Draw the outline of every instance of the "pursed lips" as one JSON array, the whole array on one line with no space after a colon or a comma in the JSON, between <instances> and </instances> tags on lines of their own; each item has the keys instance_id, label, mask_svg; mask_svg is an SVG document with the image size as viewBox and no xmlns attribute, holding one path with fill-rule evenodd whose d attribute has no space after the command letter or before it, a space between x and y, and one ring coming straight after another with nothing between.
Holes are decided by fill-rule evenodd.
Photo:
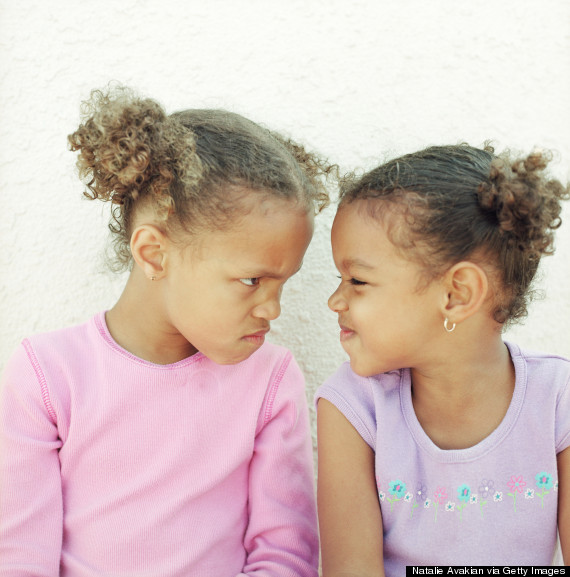
<instances>
[{"instance_id":1,"label":"pursed lips","mask_svg":"<svg viewBox=\"0 0 570 577\"><path fill-rule=\"evenodd\" d=\"M263 342L265 338L265 335L269 332L270 328L265 328L249 334L245 335L242 339L257 344L259 344Z\"/></svg>"}]
</instances>

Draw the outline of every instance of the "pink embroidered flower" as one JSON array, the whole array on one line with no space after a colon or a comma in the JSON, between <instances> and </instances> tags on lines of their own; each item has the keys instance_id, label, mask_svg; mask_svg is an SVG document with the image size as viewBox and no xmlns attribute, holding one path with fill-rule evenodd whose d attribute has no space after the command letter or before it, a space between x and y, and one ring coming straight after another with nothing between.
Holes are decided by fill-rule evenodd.
<instances>
[{"instance_id":1,"label":"pink embroidered flower","mask_svg":"<svg viewBox=\"0 0 570 577\"><path fill-rule=\"evenodd\" d=\"M526 483L527 482L523 481L522 475L518 476L518 477L513 475L510 480L507 484L509 488L513 493L516 491L519 493L523 493Z\"/></svg>"},{"instance_id":2,"label":"pink embroidered flower","mask_svg":"<svg viewBox=\"0 0 570 577\"><path fill-rule=\"evenodd\" d=\"M434 501L440 504L443 504L444 502L448 497L446 490L444 487L437 487L437 488L434 494Z\"/></svg>"}]
</instances>

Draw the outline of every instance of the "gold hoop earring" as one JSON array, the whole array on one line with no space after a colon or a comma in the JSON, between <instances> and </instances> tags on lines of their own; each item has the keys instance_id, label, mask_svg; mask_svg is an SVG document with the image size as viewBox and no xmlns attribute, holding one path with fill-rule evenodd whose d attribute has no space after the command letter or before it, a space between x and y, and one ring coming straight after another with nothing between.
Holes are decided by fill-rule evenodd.
<instances>
[{"instance_id":1,"label":"gold hoop earring","mask_svg":"<svg viewBox=\"0 0 570 577\"><path fill-rule=\"evenodd\" d=\"M452 325L450 328L448 325L449 321L450 320L446 317L444 321L444 327L447 332L450 333L454 331L456 327L456 323L452 323Z\"/></svg>"}]
</instances>

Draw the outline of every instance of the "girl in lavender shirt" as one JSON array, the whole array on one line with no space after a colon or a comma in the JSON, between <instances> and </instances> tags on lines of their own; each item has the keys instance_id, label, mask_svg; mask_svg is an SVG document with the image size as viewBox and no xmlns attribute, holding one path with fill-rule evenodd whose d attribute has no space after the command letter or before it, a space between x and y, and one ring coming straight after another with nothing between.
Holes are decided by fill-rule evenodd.
<instances>
[{"instance_id":1,"label":"girl in lavender shirt","mask_svg":"<svg viewBox=\"0 0 570 577\"><path fill-rule=\"evenodd\" d=\"M318 545L310 434L303 377L289 350L263 341L272 321L280 315L280 296L284 283L299 270L313 231L313 216L328 201L321 177L330 168L301 147L236 114L218 110L189 110L169 115L155 102L119 88L103 93L95 91L85 106L83 123L69 138L71 149L79 152L78 167L88 186L87 197L111 202L118 260L131 270L126 286L117 304L81 325L25 339L6 368L0 394L0 573L3 577L96 576L230 577L253 575L280 577L317 577Z\"/></svg>"},{"instance_id":2,"label":"girl in lavender shirt","mask_svg":"<svg viewBox=\"0 0 570 577\"><path fill-rule=\"evenodd\" d=\"M489 146L482 150L464 146L433 147L392 161L345 185L332 230L332 249L341 282L328 304L339 317L341 343L351 359L317 391L319 460L318 495L324 576L402 576L409 565L546 565L552 562L558 528L565 563L570 563L570 361L559 356L527 352L502 340L503 327L525 316L530 286L542 255L552 253L553 230L560 225L561 199L568 197L568 188L544 175L550 156L538 150L522 160L496 155Z\"/></svg>"}]
</instances>

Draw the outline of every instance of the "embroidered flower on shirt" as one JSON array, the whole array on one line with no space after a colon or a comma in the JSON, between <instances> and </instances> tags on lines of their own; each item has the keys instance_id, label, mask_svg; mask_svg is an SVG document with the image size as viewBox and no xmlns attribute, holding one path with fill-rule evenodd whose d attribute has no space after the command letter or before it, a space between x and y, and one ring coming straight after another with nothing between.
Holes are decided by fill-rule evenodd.
<instances>
[{"instance_id":1,"label":"embroidered flower on shirt","mask_svg":"<svg viewBox=\"0 0 570 577\"><path fill-rule=\"evenodd\" d=\"M457 491L458 493L458 499L463 502L465 503L468 501L471 494L471 490L469 486L465 484L464 484L459 487Z\"/></svg>"},{"instance_id":2,"label":"embroidered flower on shirt","mask_svg":"<svg viewBox=\"0 0 570 577\"><path fill-rule=\"evenodd\" d=\"M476 494L471 494L471 497L470 495L469 500L470 504L477 504L478 500L478 495Z\"/></svg>"},{"instance_id":3,"label":"embroidered flower on shirt","mask_svg":"<svg viewBox=\"0 0 570 577\"><path fill-rule=\"evenodd\" d=\"M553 487L554 491L558 491L558 481L556 481Z\"/></svg>"},{"instance_id":4,"label":"embroidered flower on shirt","mask_svg":"<svg viewBox=\"0 0 570 577\"><path fill-rule=\"evenodd\" d=\"M545 507L544 506L544 497L549 494L550 490L554 487L554 483L553 479L551 475L545 472L541 472L535 476L536 486L541 490L540 494L537 489L536 495L541 498L541 508Z\"/></svg>"},{"instance_id":5,"label":"embroidered flower on shirt","mask_svg":"<svg viewBox=\"0 0 570 577\"><path fill-rule=\"evenodd\" d=\"M425 509L427 509L429 508L431 504L431 500L428 498L426 498L423 505Z\"/></svg>"},{"instance_id":6,"label":"embroidered flower on shirt","mask_svg":"<svg viewBox=\"0 0 570 577\"><path fill-rule=\"evenodd\" d=\"M494 480L483 479L480 486L478 488L478 493L482 499L487 499L488 497L493 495L495 491L494 486Z\"/></svg>"},{"instance_id":7,"label":"embroidered flower on shirt","mask_svg":"<svg viewBox=\"0 0 570 577\"><path fill-rule=\"evenodd\" d=\"M518 493L523 493L525 486L526 488L526 483L523 479L522 475L517 476L513 475L510 480L507 484L511 491L507 495L513 497L513 502L514 510L516 513L516 501Z\"/></svg>"},{"instance_id":8,"label":"embroidered flower on shirt","mask_svg":"<svg viewBox=\"0 0 570 577\"><path fill-rule=\"evenodd\" d=\"M415 494L415 498L418 502L422 502L425 500L427 492L427 487L420 482L417 486Z\"/></svg>"},{"instance_id":9,"label":"embroidered flower on shirt","mask_svg":"<svg viewBox=\"0 0 570 577\"><path fill-rule=\"evenodd\" d=\"M495 490L494 485L494 481L490 479L482 479L480 486L478 488L478 494L480 497L479 502L479 506L480 512L482 519L484 516L484 512L483 508L487 503L487 499L494 496Z\"/></svg>"},{"instance_id":10,"label":"embroidered flower on shirt","mask_svg":"<svg viewBox=\"0 0 570 577\"><path fill-rule=\"evenodd\" d=\"M406 490L406 484L399 480L389 482L389 491L388 491L393 498L392 499L388 498L387 500L391 505L391 511L395 503L403 498Z\"/></svg>"},{"instance_id":11,"label":"embroidered flower on shirt","mask_svg":"<svg viewBox=\"0 0 570 577\"><path fill-rule=\"evenodd\" d=\"M455 508L455 503L450 501L445 505L445 508L446 512L453 512Z\"/></svg>"},{"instance_id":12,"label":"embroidered flower on shirt","mask_svg":"<svg viewBox=\"0 0 570 577\"><path fill-rule=\"evenodd\" d=\"M437 487L437 488L434 494L434 501L440 503L438 504L443 504L444 502L447 498L448 497L446 489L443 487Z\"/></svg>"},{"instance_id":13,"label":"embroidered flower on shirt","mask_svg":"<svg viewBox=\"0 0 570 577\"><path fill-rule=\"evenodd\" d=\"M380 501L384 502L383 501L385 500L385 496L386 496L384 492L383 491L379 491L379 497Z\"/></svg>"},{"instance_id":14,"label":"embroidered flower on shirt","mask_svg":"<svg viewBox=\"0 0 570 577\"><path fill-rule=\"evenodd\" d=\"M497 491L493 496L494 503L495 502L499 502L503 500L503 496L502 492Z\"/></svg>"},{"instance_id":15,"label":"embroidered flower on shirt","mask_svg":"<svg viewBox=\"0 0 570 577\"><path fill-rule=\"evenodd\" d=\"M418 503L414 501L414 494L408 491L404 497L404 501L408 503L411 503L410 514L410 518L413 518L414 509L418 507Z\"/></svg>"},{"instance_id":16,"label":"embroidered flower on shirt","mask_svg":"<svg viewBox=\"0 0 570 577\"><path fill-rule=\"evenodd\" d=\"M462 514L465 507L470 498L471 494L471 488L466 484L462 484L457 490L458 499L462 503L456 506L460 514L460 520L462 520Z\"/></svg>"},{"instance_id":17,"label":"embroidered flower on shirt","mask_svg":"<svg viewBox=\"0 0 570 577\"><path fill-rule=\"evenodd\" d=\"M399 499L403 496L406 489L406 484L398 480L389 483L389 493Z\"/></svg>"},{"instance_id":18,"label":"embroidered flower on shirt","mask_svg":"<svg viewBox=\"0 0 570 577\"><path fill-rule=\"evenodd\" d=\"M533 499L534 497L534 490L529 488L525 492L525 499Z\"/></svg>"},{"instance_id":19,"label":"embroidered flower on shirt","mask_svg":"<svg viewBox=\"0 0 570 577\"><path fill-rule=\"evenodd\" d=\"M537 487L543 490L548 490L553 488L553 480L550 474L544 472L540 472L542 473L537 474L535 478Z\"/></svg>"},{"instance_id":20,"label":"embroidered flower on shirt","mask_svg":"<svg viewBox=\"0 0 570 577\"><path fill-rule=\"evenodd\" d=\"M523 492L525 485L526 487L526 482L523 480L522 475L517 477L513 475L510 480L507 484L510 490L514 493L516 492L521 493Z\"/></svg>"},{"instance_id":21,"label":"embroidered flower on shirt","mask_svg":"<svg viewBox=\"0 0 570 577\"><path fill-rule=\"evenodd\" d=\"M435 510L434 522L437 522L438 509L440 504L443 504L448 497L447 490L443 487L437 487L437 488L434 494L433 501L434 506Z\"/></svg>"}]
</instances>

